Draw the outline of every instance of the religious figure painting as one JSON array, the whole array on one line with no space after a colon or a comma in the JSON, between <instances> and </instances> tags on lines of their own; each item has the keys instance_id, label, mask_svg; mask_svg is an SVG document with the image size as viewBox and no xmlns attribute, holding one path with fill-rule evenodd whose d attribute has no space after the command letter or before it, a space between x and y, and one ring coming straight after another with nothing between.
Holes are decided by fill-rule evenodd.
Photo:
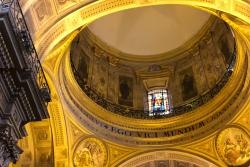
<instances>
[{"instance_id":1,"label":"religious figure painting","mask_svg":"<svg viewBox=\"0 0 250 167\"><path fill-rule=\"evenodd\" d=\"M77 60L78 62L74 65L76 65L75 69L76 68L79 75L81 77L85 84L87 83L88 77L88 69L89 61L89 57L83 54L84 55L80 55L78 60Z\"/></svg>"},{"instance_id":2,"label":"religious figure painting","mask_svg":"<svg viewBox=\"0 0 250 167\"><path fill-rule=\"evenodd\" d=\"M190 67L185 69L179 73L180 79L180 84L182 89L181 92L182 90L182 95L183 101L185 101L194 97L197 96L197 89L195 80L193 72L192 67Z\"/></svg>"},{"instance_id":3,"label":"religious figure painting","mask_svg":"<svg viewBox=\"0 0 250 167\"><path fill-rule=\"evenodd\" d=\"M125 76L119 76L119 104L129 106L133 106L133 78Z\"/></svg>"},{"instance_id":4,"label":"religious figure painting","mask_svg":"<svg viewBox=\"0 0 250 167\"><path fill-rule=\"evenodd\" d=\"M230 48L229 42L226 36L223 36L219 39L218 44L219 48L223 55L226 63L228 64L230 63L233 52L233 48Z\"/></svg>"}]
</instances>

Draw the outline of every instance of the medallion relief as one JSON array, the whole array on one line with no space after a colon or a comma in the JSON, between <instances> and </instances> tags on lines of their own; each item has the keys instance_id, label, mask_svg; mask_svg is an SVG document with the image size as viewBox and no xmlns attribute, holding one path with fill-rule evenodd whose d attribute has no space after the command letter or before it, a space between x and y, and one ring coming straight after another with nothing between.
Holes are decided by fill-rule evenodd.
<instances>
[{"instance_id":1,"label":"medallion relief","mask_svg":"<svg viewBox=\"0 0 250 167\"><path fill-rule=\"evenodd\" d=\"M84 166L89 167L103 167L107 165L107 150L105 146L102 141L99 140L91 137L92 138L87 138L81 141L76 148L74 152L73 159L73 161L74 167L80 167Z\"/></svg>"},{"instance_id":2,"label":"medallion relief","mask_svg":"<svg viewBox=\"0 0 250 167\"><path fill-rule=\"evenodd\" d=\"M236 127L231 127L233 128L228 128L222 131L219 135L217 139L216 148L218 153L221 158L227 165L234 166L238 166L243 165L249 163L250 159L250 138L248 134L247 136L247 133L241 129Z\"/></svg>"}]
</instances>

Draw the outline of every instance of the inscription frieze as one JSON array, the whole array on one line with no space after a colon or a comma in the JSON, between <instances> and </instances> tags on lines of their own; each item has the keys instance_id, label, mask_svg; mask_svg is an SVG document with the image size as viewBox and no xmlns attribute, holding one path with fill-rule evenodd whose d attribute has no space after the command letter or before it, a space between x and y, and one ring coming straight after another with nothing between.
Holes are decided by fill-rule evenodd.
<instances>
[{"instance_id":1,"label":"inscription frieze","mask_svg":"<svg viewBox=\"0 0 250 167\"><path fill-rule=\"evenodd\" d=\"M180 128L176 127L171 127L174 129L168 130L163 128L155 130L161 130L157 132L142 131L132 130L125 130L126 126L124 127L116 126L109 122L105 122L97 118L90 113L86 112L87 111L82 111L82 106L74 101L70 101L73 102L75 107L72 108L72 111L79 114L80 111L83 115L78 118L81 120L89 120L86 122L86 126L96 132L103 135L108 138L112 138L112 140L116 140L120 142L131 144L137 144L135 145L142 144L170 144L176 142L181 142L189 140L203 135L209 131L204 131L200 130L205 128L203 127L207 127L210 129L216 129L218 123L216 124L213 122L218 122L220 119L220 124L223 124L230 117L234 115L232 112L228 111L229 106L231 106L231 103L229 103L221 110L216 112L209 117L203 119L198 122ZM242 86L240 86L237 92L235 97L230 100L236 100L239 95L241 91ZM158 137L159 138L167 138L163 141L156 141ZM70 93L67 93L70 99L74 99ZM152 141L139 141L143 139L149 139ZM69 92L68 87L65 87L66 92ZM71 105L68 100L64 101L70 105ZM131 140L136 138L139 140ZM156 139L154 142L152 139ZM63 81L66 83L66 80ZM193 133L198 132L200 133ZM224 114L227 113L227 115Z\"/></svg>"},{"instance_id":2,"label":"inscription frieze","mask_svg":"<svg viewBox=\"0 0 250 167\"><path fill-rule=\"evenodd\" d=\"M116 127L109 124L104 123L104 122L97 119L93 116L90 114L86 112L82 112L89 120L99 127L100 127L111 132L119 135L131 137L148 138L168 137L172 137L188 133L199 129L206 126L210 123L217 119L225 113L224 111L220 111L209 117L206 119L192 125L177 129L166 131L163 130L159 132L155 132L131 131L119 128ZM74 103L77 107L81 108L78 103Z\"/></svg>"}]
</instances>

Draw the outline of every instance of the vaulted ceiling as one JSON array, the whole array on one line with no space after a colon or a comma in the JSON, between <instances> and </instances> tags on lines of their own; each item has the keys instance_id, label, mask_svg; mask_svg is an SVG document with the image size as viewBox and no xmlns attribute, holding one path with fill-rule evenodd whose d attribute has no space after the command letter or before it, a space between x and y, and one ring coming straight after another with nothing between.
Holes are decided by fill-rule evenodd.
<instances>
[{"instance_id":1,"label":"vaulted ceiling","mask_svg":"<svg viewBox=\"0 0 250 167\"><path fill-rule=\"evenodd\" d=\"M153 55L163 53L174 49L179 47L193 37L202 27L208 20L210 15L206 12L197 9L192 7L177 5L160 5L162 6L141 7L143 8L132 9L108 15L97 20L90 24L89 28L97 37L108 45L118 50L129 54L140 55Z\"/></svg>"}]
</instances>

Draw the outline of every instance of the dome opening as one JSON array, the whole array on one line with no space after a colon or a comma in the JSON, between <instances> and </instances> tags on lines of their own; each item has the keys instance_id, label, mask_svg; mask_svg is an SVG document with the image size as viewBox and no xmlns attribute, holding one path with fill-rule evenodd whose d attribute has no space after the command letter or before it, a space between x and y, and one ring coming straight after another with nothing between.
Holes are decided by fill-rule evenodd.
<instances>
[{"instance_id":1,"label":"dome opening","mask_svg":"<svg viewBox=\"0 0 250 167\"><path fill-rule=\"evenodd\" d=\"M182 46L180 53L174 49L175 55L170 58L168 50L165 54L147 56L147 60L142 59L142 55L128 55L134 59L122 58L128 54L121 51L117 52L118 47L110 51L110 47L99 39L87 28L80 33L72 43L71 52L71 63L74 75L78 83L87 96L88 96L95 102L107 110L117 114L129 117L143 119L147 119L166 118L192 111L214 98L227 82L232 73L235 60L235 43L233 34L229 26L224 22L216 17L210 16L210 23L206 25L196 42L191 44ZM170 7L162 6L160 7L168 9ZM139 14L144 10L138 9ZM159 59L153 59L158 56ZM144 41L144 38L139 39ZM126 33L132 33L131 31Z\"/></svg>"}]
</instances>

